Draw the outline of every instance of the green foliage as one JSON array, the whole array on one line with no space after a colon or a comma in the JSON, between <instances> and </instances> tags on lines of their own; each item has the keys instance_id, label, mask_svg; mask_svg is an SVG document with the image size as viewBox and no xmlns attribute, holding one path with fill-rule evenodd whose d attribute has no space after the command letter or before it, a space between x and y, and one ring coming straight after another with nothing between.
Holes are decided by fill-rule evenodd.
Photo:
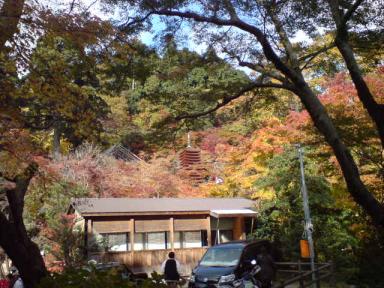
<instances>
[{"instance_id":1,"label":"green foliage","mask_svg":"<svg viewBox=\"0 0 384 288\"><path fill-rule=\"evenodd\" d=\"M75 269L69 269L60 274L54 274L42 280L37 288L69 288L67 287L76 288L113 288L117 287L122 288L134 288L138 287L143 288L164 288L168 286L162 283L162 277L155 273L152 275L152 279L147 279L139 282L135 282L125 278L118 269L113 269L105 271L98 270L91 266Z\"/></svg>"},{"instance_id":2,"label":"green foliage","mask_svg":"<svg viewBox=\"0 0 384 288\"><path fill-rule=\"evenodd\" d=\"M88 192L84 187L61 181L45 182L48 180L40 177L30 188L25 200L25 208L28 212L25 216L26 225L30 234L46 254L51 254L57 259L63 259L67 266L76 266L80 264L83 259L83 232L74 226L73 218L69 217L65 215L69 206L71 199L77 197L86 197Z\"/></svg>"},{"instance_id":3,"label":"green foliage","mask_svg":"<svg viewBox=\"0 0 384 288\"><path fill-rule=\"evenodd\" d=\"M293 149L287 149L280 155L276 155L269 162L269 172L255 183L258 189L272 188L275 193L273 201L262 201L258 225L254 237L270 239L278 245L287 259L299 259L299 241L304 235L303 220L304 216L300 188L300 179L299 162L297 158L297 152ZM334 261L339 270L339 276L345 279L346 275L350 278L355 268L356 255L355 251L359 244L357 236L352 231L351 226L355 220L355 211L350 208L337 206L332 190L332 186L319 171L317 162L306 158L305 169L305 174L308 190L311 215L314 228L314 237L317 256L318 261Z\"/></svg>"},{"instance_id":4,"label":"green foliage","mask_svg":"<svg viewBox=\"0 0 384 288\"><path fill-rule=\"evenodd\" d=\"M140 81L134 90L127 91L128 109L134 116L133 121L135 125L149 133L148 137L160 141L165 138L169 142L173 135L169 133L169 127L187 130L197 130L212 127L215 123L214 115L191 120L186 120L176 123L172 120L178 116L191 113L202 112L213 107L223 98L237 91L248 83L249 79L243 72L234 69L223 61L213 57L208 53L202 56L186 49L179 50L169 42L162 56L156 57L152 56L151 71L145 79Z\"/></svg>"},{"instance_id":5,"label":"green foliage","mask_svg":"<svg viewBox=\"0 0 384 288\"><path fill-rule=\"evenodd\" d=\"M105 117L109 110L103 99L99 96L97 88L98 84L94 69L93 59L73 43L70 39L55 35L48 34L40 40L32 57L31 72L27 75L24 87L25 95L24 111L30 127L39 130L56 129L75 146L79 145L85 140L97 140L102 129L101 119Z\"/></svg>"}]
</instances>

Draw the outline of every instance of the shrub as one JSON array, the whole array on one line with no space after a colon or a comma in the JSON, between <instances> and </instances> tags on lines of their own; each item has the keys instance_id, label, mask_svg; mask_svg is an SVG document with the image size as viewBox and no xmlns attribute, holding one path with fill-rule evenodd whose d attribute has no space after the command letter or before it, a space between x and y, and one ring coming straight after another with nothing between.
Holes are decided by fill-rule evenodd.
<instances>
[{"instance_id":1,"label":"shrub","mask_svg":"<svg viewBox=\"0 0 384 288\"><path fill-rule=\"evenodd\" d=\"M157 288L168 287L163 282L163 280L161 276L155 273L152 274L152 278L139 281L135 281L123 276L121 272L117 269L113 269L105 271L99 271L92 266L91 266L78 269L72 268L66 270L62 273L55 273L43 279L39 285L38 288L95 288L134 288L138 287L143 288Z\"/></svg>"}]
</instances>

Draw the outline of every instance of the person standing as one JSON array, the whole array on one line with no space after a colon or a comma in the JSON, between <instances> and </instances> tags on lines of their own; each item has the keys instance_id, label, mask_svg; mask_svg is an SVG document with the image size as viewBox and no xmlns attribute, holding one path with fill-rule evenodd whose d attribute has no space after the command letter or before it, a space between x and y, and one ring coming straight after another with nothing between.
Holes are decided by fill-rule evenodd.
<instances>
[{"instance_id":1,"label":"person standing","mask_svg":"<svg viewBox=\"0 0 384 288\"><path fill-rule=\"evenodd\" d=\"M173 252L169 252L168 257L168 259L167 259L162 263L161 270L164 276L164 278L167 283L169 287L177 287L177 285L180 279L180 264L175 258L175 253Z\"/></svg>"}]
</instances>

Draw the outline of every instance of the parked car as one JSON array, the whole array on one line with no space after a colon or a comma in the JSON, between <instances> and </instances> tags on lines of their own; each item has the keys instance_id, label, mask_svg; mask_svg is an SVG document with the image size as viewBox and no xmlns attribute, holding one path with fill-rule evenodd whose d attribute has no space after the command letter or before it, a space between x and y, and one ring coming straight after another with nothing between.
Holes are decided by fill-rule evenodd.
<instances>
[{"instance_id":1,"label":"parked car","mask_svg":"<svg viewBox=\"0 0 384 288\"><path fill-rule=\"evenodd\" d=\"M262 287L270 287L275 271L272 255L272 246L270 242L266 240L259 240L257 241L243 241L229 242L211 247L207 251L199 262L196 268L193 269L189 282L189 288L231 287L242 287L242 280L245 274L250 274L257 264L261 269L258 273L259 277L258 281L263 284Z\"/></svg>"}]
</instances>

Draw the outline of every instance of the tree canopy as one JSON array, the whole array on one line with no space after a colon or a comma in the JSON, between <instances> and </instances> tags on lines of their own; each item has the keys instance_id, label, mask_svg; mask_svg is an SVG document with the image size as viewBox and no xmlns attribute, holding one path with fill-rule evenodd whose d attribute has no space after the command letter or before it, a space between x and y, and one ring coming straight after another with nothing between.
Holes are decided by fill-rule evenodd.
<instances>
[{"instance_id":1,"label":"tree canopy","mask_svg":"<svg viewBox=\"0 0 384 288\"><path fill-rule=\"evenodd\" d=\"M382 147L384 147L384 106L374 95L365 81L350 41L350 34L357 35L370 32L380 34L378 30L383 20L380 3L373 1L308 1L303 4L299 1L247 1L243 2L227 1L220 3L213 1L204 1L197 3L193 1L169 1L164 2L152 1L105 1L113 4L126 3L139 10L143 15L126 16L124 27L145 21L152 15L172 17L171 25L176 26L175 22L189 21L198 37L205 38L208 46L218 45L222 51L237 60L239 65L245 66L255 71L255 80L238 93L223 98L216 106L214 110L241 96L247 91L260 87L285 89L295 94L308 112L314 124L332 149L342 170L350 194L364 209L378 225L382 226L384 222L384 207L367 188L360 176L358 165L352 156L348 147L326 109L317 96L317 92L306 77L306 71L316 56L336 46L356 88L359 99L375 125ZM320 36L325 31L334 35L331 43L314 51L308 52L309 45L300 42L294 43L291 39L299 28L311 38ZM201 113L193 113L187 116L183 115L178 118L201 116ZM360 29L368 21L372 26ZM208 109L206 114L213 111Z\"/></svg>"},{"instance_id":2,"label":"tree canopy","mask_svg":"<svg viewBox=\"0 0 384 288\"><path fill-rule=\"evenodd\" d=\"M73 221L65 212L71 197L245 197L259 202L260 217L254 237L268 238L280 247L288 259L298 257L298 241L303 235L299 177L295 146L299 142L305 149L306 174L314 223L314 236L319 260L334 260L339 264L338 275L341 280L381 288L382 280L370 274L368 258L379 272L383 258L384 192L384 132L383 1L367 0L288 1L282 0L252 1L205 1L102 0L103 9L118 9L112 20L103 20L93 15L91 7L77 0L57 7L45 6L38 1L0 0L0 164L0 245L18 268L27 287L32 288L44 278L48 286L55 279L66 279L67 273L50 278L39 250L47 251L49 259L65 261L72 269L84 264L79 236L72 233ZM192 136L192 145L200 149L207 178L199 185L187 181L179 171L178 152L185 147L187 131ZM118 144L138 155L137 161L127 162L113 157L107 152ZM143 44L142 33L151 31L156 35L152 46ZM186 49L184 39L194 44ZM71 271L81 279L83 274Z\"/></svg>"}]
</instances>

